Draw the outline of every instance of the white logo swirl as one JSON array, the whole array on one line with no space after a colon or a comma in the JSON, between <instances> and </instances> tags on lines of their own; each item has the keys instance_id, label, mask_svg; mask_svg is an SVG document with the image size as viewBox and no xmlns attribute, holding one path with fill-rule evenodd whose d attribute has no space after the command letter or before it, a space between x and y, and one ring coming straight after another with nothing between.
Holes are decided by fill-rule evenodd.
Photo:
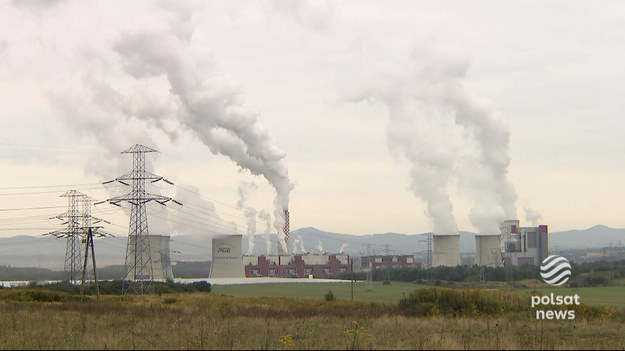
<instances>
[{"instance_id":1,"label":"white logo swirl","mask_svg":"<svg viewBox=\"0 0 625 351\"><path fill-rule=\"evenodd\" d=\"M566 283L571 275L571 267L567 259L561 256L557 255L551 255L544 259L540 267L541 273L540 271L541 276L545 282L549 284L558 286Z\"/></svg>"}]
</instances>

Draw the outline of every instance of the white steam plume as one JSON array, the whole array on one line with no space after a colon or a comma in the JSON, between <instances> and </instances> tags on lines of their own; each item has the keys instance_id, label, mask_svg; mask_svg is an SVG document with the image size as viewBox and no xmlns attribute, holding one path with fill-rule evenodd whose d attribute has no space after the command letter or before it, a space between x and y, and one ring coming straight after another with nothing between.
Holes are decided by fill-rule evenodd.
<instances>
[{"instance_id":1,"label":"white steam plume","mask_svg":"<svg viewBox=\"0 0 625 351\"><path fill-rule=\"evenodd\" d=\"M430 50L414 50L413 59L418 66L417 76L425 85L426 99L430 102L450 111L456 124L463 128L463 132L468 132L468 136L475 149L472 155L467 155L466 169L461 169L458 179L468 192L474 203L469 215L470 222L481 233L497 233L499 224L503 219L516 217L516 193L507 176L508 168L510 163L509 148L510 133L508 127L499 115L488 105L470 94L464 87L461 80L467 73L469 66L468 60L458 59Z\"/></svg>"},{"instance_id":2,"label":"white steam plume","mask_svg":"<svg viewBox=\"0 0 625 351\"><path fill-rule=\"evenodd\" d=\"M257 210L252 207L246 207L247 199L249 191L257 189L257 185L252 182L241 182L238 188L238 192L239 198L237 202L237 208L241 210L245 207L244 215L246 219L247 232L248 240L248 248L247 255L252 255L255 244L254 240L254 236L256 232L256 220Z\"/></svg>"},{"instance_id":3,"label":"white steam plume","mask_svg":"<svg viewBox=\"0 0 625 351\"><path fill-rule=\"evenodd\" d=\"M248 242L248 248L247 255L252 255L255 246L254 241L254 237L256 230L256 216L257 212L253 207L248 207L245 211L245 215L247 228Z\"/></svg>"},{"instance_id":4,"label":"white steam plume","mask_svg":"<svg viewBox=\"0 0 625 351\"><path fill-rule=\"evenodd\" d=\"M241 168L249 171L255 175L261 175L276 189L275 212L284 212L288 207L290 193L294 186L290 181L284 160L285 154L275 145L268 132L259 122L255 113L251 112L244 107L239 91L232 87L231 83L219 75L206 58L191 45L192 29L188 14L178 10L176 21L169 21L171 27L140 30L124 34L112 48L120 55L126 72L140 83L146 84L159 77L165 77L167 87L178 109L175 118L180 125L189 130L214 153L227 156ZM152 123L156 127L160 127L158 115L145 116L139 115Z\"/></svg>"},{"instance_id":5,"label":"white steam plume","mask_svg":"<svg viewBox=\"0 0 625 351\"><path fill-rule=\"evenodd\" d=\"M386 80L377 80L384 83L374 85L358 98L379 101L388 107L390 119L388 131L388 141L392 151L397 151L411 162L411 189L415 195L425 201L426 213L433 222L433 232L437 234L458 234L458 229L448 191L455 180L459 183L474 203L469 215L472 224L481 233L496 233L500 222L506 218L514 218L516 214L516 193L506 176L510 158L508 153L509 141L509 130L499 116L487 105L468 93L461 82L469 66L467 60L454 58L431 49L420 49L414 51L407 71L386 75Z\"/></svg>"},{"instance_id":6,"label":"white steam plume","mask_svg":"<svg viewBox=\"0 0 625 351\"><path fill-rule=\"evenodd\" d=\"M302 237L299 234L298 236L300 248L300 250L302 253L306 253L306 249L305 249Z\"/></svg>"},{"instance_id":7,"label":"white steam plume","mask_svg":"<svg viewBox=\"0 0 625 351\"><path fill-rule=\"evenodd\" d=\"M531 208L526 207L524 210L525 210L526 216L526 221L530 223L535 226L539 224L539 221L541 221L543 217L542 216L539 212Z\"/></svg>"},{"instance_id":8,"label":"white steam plume","mask_svg":"<svg viewBox=\"0 0 625 351\"><path fill-rule=\"evenodd\" d=\"M320 254L323 254L324 250L323 252L323 245L320 239L319 241L318 239L317 248Z\"/></svg>"},{"instance_id":9,"label":"white steam plume","mask_svg":"<svg viewBox=\"0 0 625 351\"><path fill-rule=\"evenodd\" d=\"M344 253L344 251L348 245L348 243L343 243L340 248L339 251L340 254Z\"/></svg>"},{"instance_id":10,"label":"white steam plume","mask_svg":"<svg viewBox=\"0 0 625 351\"><path fill-rule=\"evenodd\" d=\"M297 252L300 241L299 239L296 239L292 241L292 253L295 254Z\"/></svg>"},{"instance_id":11,"label":"white steam plume","mask_svg":"<svg viewBox=\"0 0 625 351\"><path fill-rule=\"evenodd\" d=\"M272 224L271 221L271 215L267 210L263 209L258 213L258 218L265 221L266 225L265 230L262 235L266 245L266 253L268 256L271 252L271 248L270 233Z\"/></svg>"}]
</instances>

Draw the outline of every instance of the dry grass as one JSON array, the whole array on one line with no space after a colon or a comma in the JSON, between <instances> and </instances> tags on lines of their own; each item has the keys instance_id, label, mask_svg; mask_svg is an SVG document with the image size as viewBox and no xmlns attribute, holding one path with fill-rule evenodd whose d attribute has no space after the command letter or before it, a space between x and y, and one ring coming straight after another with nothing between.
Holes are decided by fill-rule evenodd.
<instances>
[{"instance_id":1,"label":"dry grass","mask_svg":"<svg viewBox=\"0 0 625 351\"><path fill-rule=\"evenodd\" d=\"M395 305L374 303L285 298L238 298L199 293L144 296L122 301L117 297L104 297L103 303L53 302L0 302L0 349L269 349L530 349L625 349L625 325L623 319L611 318L588 320L582 318L571 321L537 321L527 312L513 313L489 317L485 316L456 318L445 316L418 318L403 316L395 312Z\"/></svg>"}]
</instances>

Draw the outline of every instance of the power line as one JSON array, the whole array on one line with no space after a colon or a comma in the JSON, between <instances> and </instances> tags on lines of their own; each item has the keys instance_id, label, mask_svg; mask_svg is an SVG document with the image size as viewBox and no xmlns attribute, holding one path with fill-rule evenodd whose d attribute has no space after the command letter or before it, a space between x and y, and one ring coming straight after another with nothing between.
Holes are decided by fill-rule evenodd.
<instances>
[{"instance_id":1,"label":"power line","mask_svg":"<svg viewBox=\"0 0 625 351\"><path fill-rule=\"evenodd\" d=\"M10 208L0 209L1 212L15 211L28 210L33 210L48 209L52 209L63 208L66 206L45 206L43 207L34 207L14 208Z\"/></svg>"}]
</instances>

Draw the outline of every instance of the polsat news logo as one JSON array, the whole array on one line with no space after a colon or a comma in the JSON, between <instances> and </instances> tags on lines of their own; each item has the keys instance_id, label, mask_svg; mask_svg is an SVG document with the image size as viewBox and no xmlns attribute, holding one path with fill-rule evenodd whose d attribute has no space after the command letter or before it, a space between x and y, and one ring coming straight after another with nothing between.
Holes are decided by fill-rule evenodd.
<instances>
[{"instance_id":1,"label":"polsat news logo","mask_svg":"<svg viewBox=\"0 0 625 351\"><path fill-rule=\"evenodd\" d=\"M560 286L566 283L569 279L571 275L571 267L567 259L558 255L551 255L544 259L540 267L540 275L545 283L555 286ZM549 295L541 296L535 295L531 297L531 304L532 308L539 306L560 306L564 305L569 306L580 304L578 295L556 296L553 292ZM559 308L555 310L548 309L536 310L536 319L546 319L550 320L555 319L575 319L575 310L567 310Z\"/></svg>"}]
</instances>

